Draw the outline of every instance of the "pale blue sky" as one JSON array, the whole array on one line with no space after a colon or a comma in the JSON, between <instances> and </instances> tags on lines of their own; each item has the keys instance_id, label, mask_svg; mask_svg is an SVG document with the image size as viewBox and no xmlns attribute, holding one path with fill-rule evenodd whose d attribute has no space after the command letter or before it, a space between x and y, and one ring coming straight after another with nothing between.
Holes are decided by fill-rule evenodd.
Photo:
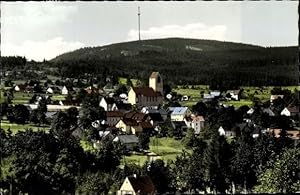
<instances>
[{"instance_id":1,"label":"pale blue sky","mask_svg":"<svg viewBox=\"0 0 300 195\"><path fill-rule=\"evenodd\" d=\"M137 31L137 6L141 7L141 35L142 39L173 37L179 37L239 42L247 43L264 46L285 46L298 45L298 1L253 1L225 2L215 1L209 2L199 1L197 2L1 2L1 55L21 55L34 60L50 59L62 53L89 46L99 46L126 41L136 40L138 38Z\"/></svg>"}]
</instances>

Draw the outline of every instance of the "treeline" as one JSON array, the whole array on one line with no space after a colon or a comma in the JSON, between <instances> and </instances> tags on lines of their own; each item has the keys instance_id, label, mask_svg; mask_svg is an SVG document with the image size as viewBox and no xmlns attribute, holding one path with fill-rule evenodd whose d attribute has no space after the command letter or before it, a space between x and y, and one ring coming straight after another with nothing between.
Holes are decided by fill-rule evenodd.
<instances>
[{"instance_id":1,"label":"treeline","mask_svg":"<svg viewBox=\"0 0 300 195\"><path fill-rule=\"evenodd\" d=\"M77 76L81 74L80 69L83 72L100 74L104 68L108 68L111 73L113 72L119 75L128 75L132 78L148 78L150 72L154 70L159 71L165 79L176 84L198 84L200 83L212 85L216 83L227 85L251 85L255 86L270 85L296 85L298 80L297 71L297 47L266 48L241 44L203 40L177 39L162 39L160 40L149 40L138 42L121 43L103 47L85 48L62 55L52 60L54 66L62 69L61 74L65 76ZM190 45L201 49L199 52L185 47Z\"/></svg>"},{"instance_id":2,"label":"treeline","mask_svg":"<svg viewBox=\"0 0 300 195\"><path fill-rule=\"evenodd\" d=\"M24 67L27 61L25 57L17 56L1 56L0 60L1 64L1 67L4 68L9 68L20 67Z\"/></svg>"}]
</instances>

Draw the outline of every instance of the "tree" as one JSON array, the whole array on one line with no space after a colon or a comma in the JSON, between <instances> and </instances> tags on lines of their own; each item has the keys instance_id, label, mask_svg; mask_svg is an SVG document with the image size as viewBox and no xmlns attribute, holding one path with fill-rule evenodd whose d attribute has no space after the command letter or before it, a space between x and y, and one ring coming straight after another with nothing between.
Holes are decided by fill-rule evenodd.
<instances>
[{"instance_id":1,"label":"tree","mask_svg":"<svg viewBox=\"0 0 300 195\"><path fill-rule=\"evenodd\" d=\"M183 143L185 147L190 149L191 148L195 145L197 137L196 139L195 134L195 133L193 128L188 128L187 131L186 136L182 139L182 143Z\"/></svg>"},{"instance_id":2,"label":"tree","mask_svg":"<svg viewBox=\"0 0 300 195\"><path fill-rule=\"evenodd\" d=\"M156 189L159 194L168 192L171 181L169 170L168 166L166 166L163 160L159 159L148 163L147 161L144 165L144 169L148 170L146 171L147 174L151 179L153 182Z\"/></svg>"},{"instance_id":3,"label":"tree","mask_svg":"<svg viewBox=\"0 0 300 195\"><path fill-rule=\"evenodd\" d=\"M260 175L258 180L259 184L255 186L254 190L259 193L294 193L300 189L300 150L296 148L294 149L285 149L283 153L276 158L276 160L270 160L270 167L268 168Z\"/></svg>"},{"instance_id":4,"label":"tree","mask_svg":"<svg viewBox=\"0 0 300 195\"><path fill-rule=\"evenodd\" d=\"M79 182L76 188L76 194L93 194L97 195L104 194L108 194L110 188L113 183L114 182L112 177L110 174L99 171L95 173L87 172L79 179Z\"/></svg>"},{"instance_id":5,"label":"tree","mask_svg":"<svg viewBox=\"0 0 300 195\"><path fill-rule=\"evenodd\" d=\"M192 106L192 111L198 115L206 116L207 114L208 109L207 108L206 104L200 101L201 102L196 102L198 103Z\"/></svg>"},{"instance_id":6,"label":"tree","mask_svg":"<svg viewBox=\"0 0 300 195\"><path fill-rule=\"evenodd\" d=\"M99 102L97 97L91 96L87 96L84 100L79 114L79 118L84 128L92 127L91 126L92 122L96 121L97 120L101 121L106 119L105 116L105 112L103 108L99 106Z\"/></svg>"},{"instance_id":7,"label":"tree","mask_svg":"<svg viewBox=\"0 0 300 195\"><path fill-rule=\"evenodd\" d=\"M149 149L150 137L148 133L147 133L141 132L143 133L140 133L138 137L139 141L139 143L140 147L144 150L148 150Z\"/></svg>"},{"instance_id":8,"label":"tree","mask_svg":"<svg viewBox=\"0 0 300 195\"><path fill-rule=\"evenodd\" d=\"M227 189L229 189L229 183L231 176L230 168L229 170L228 167L230 166L231 152L230 146L227 142L224 136L221 136L215 135L210 142L204 153L203 163L205 168L204 176L207 186L215 192L225 193Z\"/></svg>"},{"instance_id":9,"label":"tree","mask_svg":"<svg viewBox=\"0 0 300 195\"><path fill-rule=\"evenodd\" d=\"M29 119L29 115L30 113L27 107L21 104L17 104L19 105L15 105L12 110L13 110L14 119L14 123L15 122L19 124L25 124Z\"/></svg>"},{"instance_id":10,"label":"tree","mask_svg":"<svg viewBox=\"0 0 300 195\"><path fill-rule=\"evenodd\" d=\"M231 165L233 173L234 183L237 184L242 187L246 191L250 190L254 185L256 181L254 162L254 154L253 150L254 144L252 136L249 134L252 132L244 130L241 135L238 139L235 146L235 154L233 158L232 157Z\"/></svg>"}]
</instances>

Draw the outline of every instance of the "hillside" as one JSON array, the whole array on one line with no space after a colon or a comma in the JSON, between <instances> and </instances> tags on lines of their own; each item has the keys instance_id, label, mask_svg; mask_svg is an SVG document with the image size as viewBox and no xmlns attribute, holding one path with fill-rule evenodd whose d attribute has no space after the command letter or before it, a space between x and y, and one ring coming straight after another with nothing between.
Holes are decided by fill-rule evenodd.
<instances>
[{"instance_id":1,"label":"hillside","mask_svg":"<svg viewBox=\"0 0 300 195\"><path fill-rule=\"evenodd\" d=\"M104 70L122 76L128 76L134 78L148 78L151 71L155 70L160 71L166 80L174 84L195 83L208 84L216 86L221 84L224 85L295 85L297 80L297 47L282 47L266 48L258 46L238 43L205 40L173 38L162 39L135 41L115 44L99 47L91 47L79 49L68 53L63 54L51 60L54 66L59 68L62 75L67 76L78 76L85 72L101 75Z\"/></svg>"}]
</instances>

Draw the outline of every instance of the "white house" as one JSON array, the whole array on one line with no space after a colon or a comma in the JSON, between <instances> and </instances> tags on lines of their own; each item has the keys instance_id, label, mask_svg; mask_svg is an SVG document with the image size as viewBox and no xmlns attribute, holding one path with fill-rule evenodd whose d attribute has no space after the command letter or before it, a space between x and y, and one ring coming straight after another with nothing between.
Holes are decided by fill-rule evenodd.
<instances>
[{"instance_id":1,"label":"white house","mask_svg":"<svg viewBox=\"0 0 300 195\"><path fill-rule=\"evenodd\" d=\"M14 88L15 91L20 91L20 88L17 84Z\"/></svg>"},{"instance_id":2,"label":"white house","mask_svg":"<svg viewBox=\"0 0 300 195\"><path fill-rule=\"evenodd\" d=\"M221 125L218 130L220 136L225 136L225 131L223 127Z\"/></svg>"},{"instance_id":3,"label":"white house","mask_svg":"<svg viewBox=\"0 0 300 195\"><path fill-rule=\"evenodd\" d=\"M279 98L283 99L284 95L271 95L270 98L270 103L272 104L274 100L278 99Z\"/></svg>"},{"instance_id":4,"label":"white house","mask_svg":"<svg viewBox=\"0 0 300 195\"><path fill-rule=\"evenodd\" d=\"M105 111L117 111L118 109L116 104L113 98L108 98L102 97L102 99L100 101L99 106L103 107Z\"/></svg>"},{"instance_id":5,"label":"white house","mask_svg":"<svg viewBox=\"0 0 300 195\"><path fill-rule=\"evenodd\" d=\"M295 107L288 107L284 108L281 112L281 115L290 116L294 116L298 114L299 114L299 107L293 106Z\"/></svg>"},{"instance_id":6,"label":"white house","mask_svg":"<svg viewBox=\"0 0 300 195\"><path fill-rule=\"evenodd\" d=\"M236 136L236 132L232 130L228 130L224 129L221 125L218 130L220 136L231 137Z\"/></svg>"},{"instance_id":7,"label":"white house","mask_svg":"<svg viewBox=\"0 0 300 195\"><path fill-rule=\"evenodd\" d=\"M241 92L240 90L228 90L226 94L229 94L230 96L230 98L226 97L226 98L230 100L234 100L239 101L240 100L240 96Z\"/></svg>"},{"instance_id":8,"label":"white house","mask_svg":"<svg viewBox=\"0 0 300 195\"><path fill-rule=\"evenodd\" d=\"M66 86L64 86L61 91L62 96L63 95L67 95L69 92Z\"/></svg>"},{"instance_id":9,"label":"white house","mask_svg":"<svg viewBox=\"0 0 300 195\"><path fill-rule=\"evenodd\" d=\"M189 107L169 107L169 111L171 111L171 121L184 121L184 119L185 117L190 115L191 113L191 111L187 108Z\"/></svg>"},{"instance_id":10,"label":"white house","mask_svg":"<svg viewBox=\"0 0 300 195\"><path fill-rule=\"evenodd\" d=\"M186 122L187 127L192 128L194 129L195 133L195 134L199 134L201 130L202 129L204 128L204 124L205 120L204 120L203 116L196 116L192 114L193 115L184 118L185 124Z\"/></svg>"},{"instance_id":11,"label":"white house","mask_svg":"<svg viewBox=\"0 0 300 195\"><path fill-rule=\"evenodd\" d=\"M46 93L53 94L54 92L52 88L51 87L47 87L49 88L46 90Z\"/></svg>"}]
</instances>

